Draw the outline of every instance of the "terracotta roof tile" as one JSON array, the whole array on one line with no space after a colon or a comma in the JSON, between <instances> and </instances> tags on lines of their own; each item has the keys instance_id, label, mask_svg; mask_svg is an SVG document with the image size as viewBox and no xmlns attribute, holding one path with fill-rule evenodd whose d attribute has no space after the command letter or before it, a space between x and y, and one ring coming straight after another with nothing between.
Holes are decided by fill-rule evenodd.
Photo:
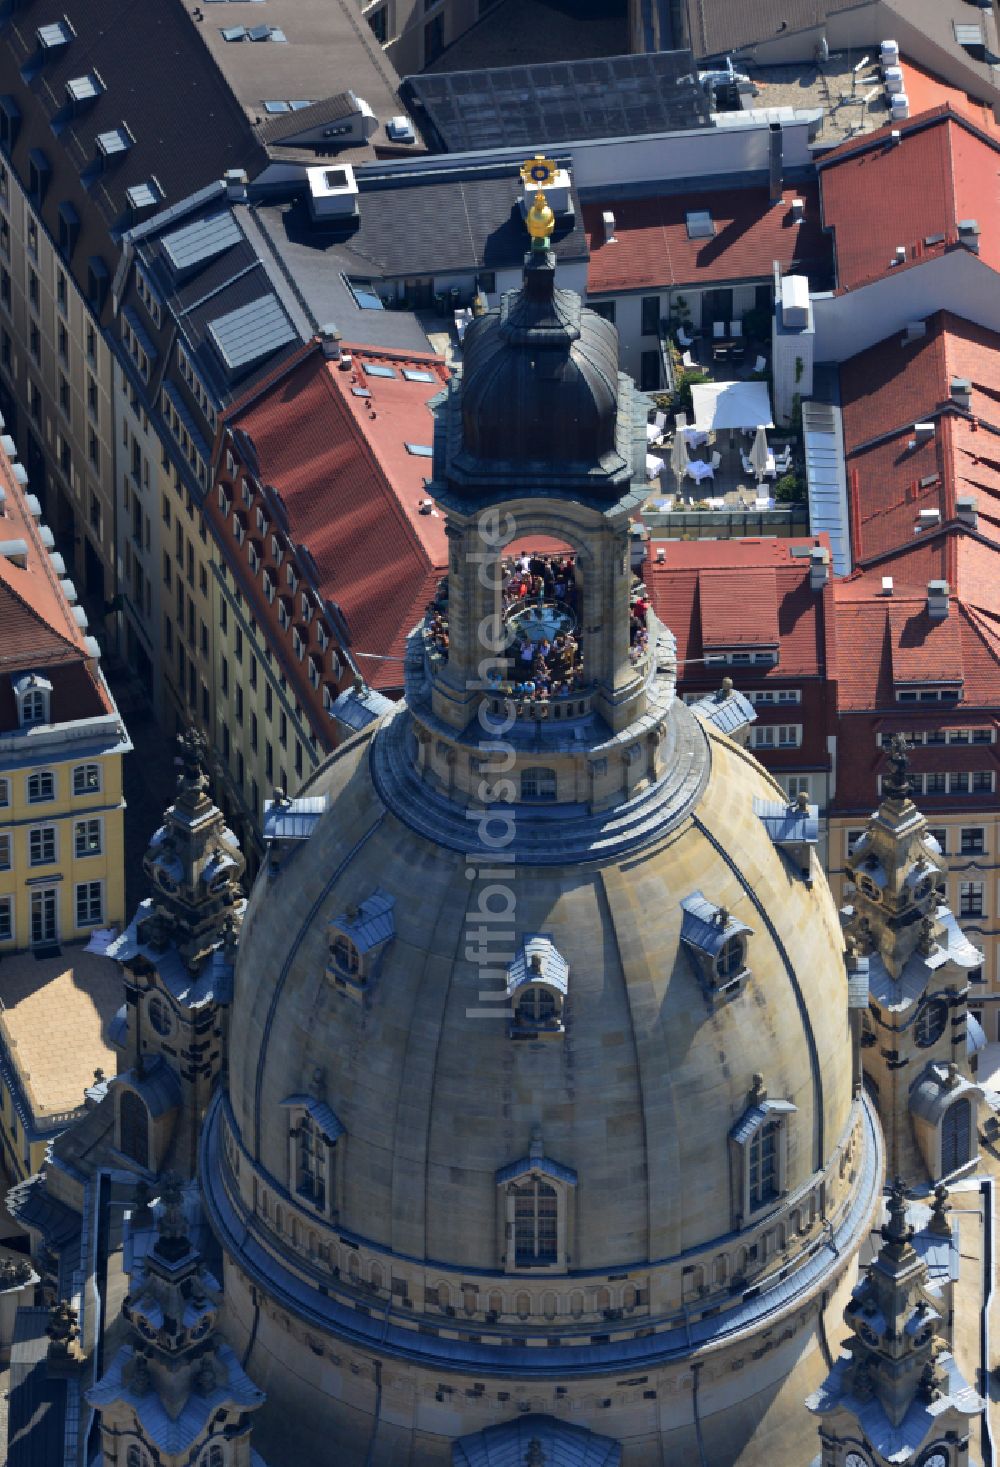
<instances>
[{"instance_id":1,"label":"terracotta roof tile","mask_svg":"<svg viewBox=\"0 0 1000 1467\"><path fill-rule=\"evenodd\" d=\"M976 218L981 223L996 212L999 141L977 132L972 123L946 104L891 126L902 134L897 145L890 144L887 128L835 149L819 160L823 223L834 230L837 288L848 291L901 267L892 263L898 245L906 249L906 264L912 265L957 245L957 221ZM1000 269L1000 240L995 229L982 230L980 257L994 269Z\"/></svg>"},{"instance_id":2,"label":"terracotta roof tile","mask_svg":"<svg viewBox=\"0 0 1000 1467\"><path fill-rule=\"evenodd\" d=\"M924 602L900 603L893 598L886 602L891 648L893 684L962 680L963 671L958 618L951 615L939 620L932 619Z\"/></svg>"},{"instance_id":3,"label":"terracotta roof tile","mask_svg":"<svg viewBox=\"0 0 1000 1467\"><path fill-rule=\"evenodd\" d=\"M593 294L770 277L774 260L780 261L783 271L802 269L813 275L825 275L830 269L830 248L820 225L818 197L813 184L785 190L780 203L771 206L767 188L747 188L695 194L689 193L588 204L582 210L589 244L588 291ZM716 225L714 238L688 239L686 216L690 210L709 210ZM602 213L610 209L615 215L615 243L605 243ZM796 196L805 199L805 216L802 223L792 222L790 204Z\"/></svg>"},{"instance_id":4,"label":"terracotta roof tile","mask_svg":"<svg viewBox=\"0 0 1000 1467\"><path fill-rule=\"evenodd\" d=\"M287 511L291 539L308 548L318 569L321 593L341 607L347 623L352 652L376 654L362 663L367 680L375 687L399 686L404 641L448 563L443 518L418 513L431 460L408 451L407 444L429 448L432 441L432 418L426 403L447 381L447 369L438 357L403 356L344 345L353 363L347 372L315 351L243 409L236 409L230 421L250 434L257 452L261 480L276 487ZM406 380L403 369L431 374L433 381ZM393 377L365 373L365 365L392 369Z\"/></svg>"},{"instance_id":5,"label":"terracotta roof tile","mask_svg":"<svg viewBox=\"0 0 1000 1467\"><path fill-rule=\"evenodd\" d=\"M748 567L740 570L737 596L732 570L703 570L699 576L699 598L703 646L707 649L738 646L771 647L779 644L776 578L774 568Z\"/></svg>"}]
</instances>

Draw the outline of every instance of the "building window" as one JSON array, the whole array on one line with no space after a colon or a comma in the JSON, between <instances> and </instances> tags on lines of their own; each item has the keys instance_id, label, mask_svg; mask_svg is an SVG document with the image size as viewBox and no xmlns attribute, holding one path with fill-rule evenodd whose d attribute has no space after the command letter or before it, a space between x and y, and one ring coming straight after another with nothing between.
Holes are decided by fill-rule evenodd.
<instances>
[{"instance_id":1,"label":"building window","mask_svg":"<svg viewBox=\"0 0 1000 1467\"><path fill-rule=\"evenodd\" d=\"M531 1177L521 1184L512 1186L511 1191L513 1195L514 1262L515 1268L551 1267L558 1262L558 1194L555 1187L541 1177Z\"/></svg>"},{"instance_id":2,"label":"building window","mask_svg":"<svg viewBox=\"0 0 1000 1467\"><path fill-rule=\"evenodd\" d=\"M14 937L14 900L12 896L0 897L0 941L11 941Z\"/></svg>"},{"instance_id":3,"label":"building window","mask_svg":"<svg viewBox=\"0 0 1000 1467\"><path fill-rule=\"evenodd\" d=\"M648 296L641 299L641 335L646 336L655 336L659 334L660 324L660 296Z\"/></svg>"},{"instance_id":4,"label":"building window","mask_svg":"<svg viewBox=\"0 0 1000 1467\"><path fill-rule=\"evenodd\" d=\"M122 1088L119 1103L119 1138L121 1151L144 1169L149 1163L149 1114L143 1101L134 1091Z\"/></svg>"},{"instance_id":5,"label":"building window","mask_svg":"<svg viewBox=\"0 0 1000 1467\"><path fill-rule=\"evenodd\" d=\"M78 859L102 854L102 822L100 818L92 818L87 820L76 822L74 829L75 854Z\"/></svg>"},{"instance_id":6,"label":"building window","mask_svg":"<svg viewBox=\"0 0 1000 1467\"><path fill-rule=\"evenodd\" d=\"M56 859L56 829L54 825L33 828L29 832L29 865L34 866L54 863Z\"/></svg>"},{"instance_id":7,"label":"building window","mask_svg":"<svg viewBox=\"0 0 1000 1467\"><path fill-rule=\"evenodd\" d=\"M27 783L28 803L35 803L49 802L55 799L55 781L54 774L50 771L37 771L29 776Z\"/></svg>"},{"instance_id":8,"label":"building window","mask_svg":"<svg viewBox=\"0 0 1000 1467\"><path fill-rule=\"evenodd\" d=\"M616 319L616 302L612 300L608 301L592 301L588 302L588 308L614 326Z\"/></svg>"},{"instance_id":9,"label":"building window","mask_svg":"<svg viewBox=\"0 0 1000 1467\"><path fill-rule=\"evenodd\" d=\"M661 386L661 366L659 350L645 350L640 355L640 390L645 391L655 391Z\"/></svg>"},{"instance_id":10,"label":"building window","mask_svg":"<svg viewBox=\"0 0 1000 1467\"><path fill-rule=\"evenodd\" d=\"M7 807L10 803L10 787L9 782L5 777L0 780L0 807Z\"/></svg>"},{"instance_id":11,"label":"building window","mask_svg":"<svg viewBox=\"0 0 1000 1467\"><path fill-rule=\"evenodd\" d=\"M777 1198L779 1194L778 1173L778 1149L780 1122L776 1119L767 1122L759 1128L750 1143L748 1151L749 1189L749 1203L751 1211L757 1210Z\"/></svg>"},{"instance_id":12,"label":"building window","mask_svg":"<svg viewBox=\"0 0 1000 1467\"><path fill-rule=\"evenodd\" d=\"M48 688L29 686L20 695L20 726L25 727L46 722L48 717Z\"/></svg>"},{"instance_id":13,"label":"building window","mask_svg":"<svg viewBox=\"0 0 1000 1467\"><path fill-rule=\"evenodd\" d=\"M971 1160L973 1153L972 1131L973 1115L972 1107L968 1097L962 1097L952 1104L945 1113L941 1125L941 1176L947 1176Z\"/></svg>"},{"instance_id":14,"label":"building window","mask_svg":"<svg viewBox=\"0 0 1000 1467\"><path fill-rule=\"evenodd\" d=\"M6 870L10 869L12 863L11 850L11 836L5 833L0 835L0 870Z\"/></svg>"},{"instance_id":15,"label":"building window","mask_svg":"<svg viewBox=\"0 0 1000 1467\"><path fill-rule=\"evenodd\" d=\"M743 936L737 935L726 939L715 960L716 977L720 983L728 982L743 972L746 966L746 946Z\"/></svg>"},{"instance_id":16,"label":"building window","mask_svg":"<svg viewBox=\"0 0 1000 1467\"><path fill-rule=\"evenodd\" d=\"M521 798L525 801L547 801L554 800L556 796L556 776L553 770L542 767L530 767L523 770L521 777Z\"/></svg>"},{"instance_id":17,"label":"building window","mask_svg":"<svg viewBox=\"0 0 1000 1467\"><path fill-rule=\"evenodd\" d=\"M965 918L981 918L984 914L984 886L983 882L963 881L959 883L959 916Z\"/></svg>"},{"instance_id":18,"label":"building window","mask_svg":"<svg viewBox=\"0 0 1000 1467\"><path fill-rule=\"evenodd\" d=\"M73 792L75 796L87 795L100 792L102 787L101 780L101 765L94 763L75 766L73 772Z\"/></svg>"},{"instance_id":19,"label":"building window","mask_svg":"<svg viewBox=\"0 0 1000 1467\"><path fill-rule=\"evenodd\" d=\"M948 1002L942 997L933 997L924 1002L918 1011L914 1026L914 1036L916 1044L922 1048L928 1048L937 1042L944 1033L947 1025L949 1010Z\"/></svg>"},{"instance_id":20,"label":"building window","mask_svg":"<svg viewBox=\"0 0 1000 1467\"><path fill-rule=\"evenodd\" d=\"M928 836L935 840L942 855L947 855L948 851L948 833L947 828L928 828L927 832Z\"/></svg>"},{"instance_id":21,"label":"building window","mask_svg":"<svg viewBox=\"0 0 1000 1467\"><path fill-rule=\"evenodd\" d=\"M985 853L985 829L981 827L972 827L970 828L962 828L960 832L960 854L965 855L979 855Z\"/></svg>"},{"instance_id":22,"label":"building window","mask_svg":"<svg viewBox=\"0 0 1000 1467\"><path fill-rule=\"evenodd\" d=\"M160 997L154 994L150 998L147 1005L147 1015L150 1024L155 1033L162 1037L169 1035L173 1027L173 1021L168 1007Z\"/></svg>"},{"instance_id":23,"label":"building window","mask_svg":"<svg viewBox=\"0 0 1000 1467\"><path fill-rule=\"evenodd\" d=\"M77 927L98 925L103 919L103 906L102 881L92 881L77 884L75 890Z\"/></svg>"},{"instance_id":24,"label":"building window","mask_svg":"<svg viewBox=\"0 0 1000 1467\"><path fill-rule=\"evenodd\" d=\"M326 1212L330 1201L332 1148L331 1143L308 1111L300 1111L297 1123L293 1125L291 1136L293 1169L293 1182L295 1193L321 1212Z\"/></svg>"},{"instance_id":25,"label":"building window","mask_svg":"<svg viewBox=\"0 0 1000 1467\"><path fill-rule=\"evenodd\" d=\"M345 935L337 933L331 946L331 961L336 972L347 978L356 979L360 972L360 956L357 948Z\"/></svg>"}]
</instances>

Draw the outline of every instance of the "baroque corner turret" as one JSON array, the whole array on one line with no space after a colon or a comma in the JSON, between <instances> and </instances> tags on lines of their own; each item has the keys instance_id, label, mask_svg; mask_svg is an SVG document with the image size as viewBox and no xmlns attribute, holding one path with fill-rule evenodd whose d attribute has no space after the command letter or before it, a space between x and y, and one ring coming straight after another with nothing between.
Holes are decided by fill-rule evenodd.
<instances>
[{"instance_id":1,"label":"baroque corner turret","mask_svg":"<svg viewBox=\"0 0 1000 1467\"><path fill-rule=\"evenodd\" d=\"M205 739L191 729L179 737L177 792L145 854L143 868L154 894L141 903L131 923L108 951L124 970L125 1002L115 1021L115 1038L120 1052L119 1073L111 1088L115 1106L115 1146L135 1167L155 1175L169 1162L188 1176L195 1172L198 1127L211 1092L224 1064L236 945L246 903L240 885L245 866L236 838L208 792Z\"/></svg>"},{"instance_id":2,"label":"baroque corner turret","mask_svg":"<svg viewBox=\"0 0 1000 1467\"><path fill-rule=\"evenodd\" d=\"M889 1173L916 1182L952 1175L974 1162L978 1143L977 1112L983 1091L974 1083L969 1055L968 1024L968 971L982 964L983 954L966 938L946 901L946 867L923 816L910 797L907 741L898 735L891 744L882 801L846 860L851 896L842 913L850 974L867 974L868 991L861 1050L865 1078L876 1097L886 1141Z\"/></svg>"}]
</instances>

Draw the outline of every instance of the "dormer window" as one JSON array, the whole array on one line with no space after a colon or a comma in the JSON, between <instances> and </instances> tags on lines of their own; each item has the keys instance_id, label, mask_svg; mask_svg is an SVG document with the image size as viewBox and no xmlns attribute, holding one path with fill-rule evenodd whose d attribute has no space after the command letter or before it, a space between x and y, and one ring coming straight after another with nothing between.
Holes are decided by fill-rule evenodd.
<instances>
[{"instance_id":1,"label":"dormer window","mask_svg":"<svg viewBox=\"0 0 1000 1467\"><path fill-rule=\"evenodd\" d=\"M529 1156L501 1169L496 1175L498 1194L498 1229L502 1244L502 1262L507 1273L531 1270L564 1271L572 1251L572 1203L577 1182L576 1172L543 1155L540 1139L535 1138Z\"/></svg>"},{"instance_id":2,"label":"dormer window","mask_svg":"<svg viewBox=\"0 0 1000 1467\"><path fill-rule=\"evenodd\" d=\"M17 705L19 726L24 728L49 722L52 684L46 679L35 673L30 673L14 681L13 686Z\"/></svg>"},{"instance_id":3,"label":"dormer window","mask_svg":"<svg viewBox=\"0 0 1000 1467\"><path fill-rule=\"evenodd\" d=\"M693 962L707 997L713 1002L735 997L748 975L748 939L753 933L748 926L732 916L727 909L709 902L699 890L681 901L684 916L682 922L681 937Z\"/></svg>"},{"instance_id":4,"label":"dormer window","mask_svg":"<svg viewBox=\"0 0 1000 1467\"><path fill-rule=\"evenodd\" d=\"M311 1087L313 1092L291 1095L281 1103L289 1112L289 1190L301 1201L325 1217L336 1216L339 1189L337 1180L338 1144L345 1133L345 1128L323 1097L324 1089L322 1071L317 1071Z\"/></svg>"},{"instance_id":5,"label":"dormer window","mask_svg":"<svg viewBox=\"0 0 1000 1467\"><path fill-rule=\"evenodd\" d=\"M379 887L358 906L350 906L329 923L329 953L327 976L339 990L350 996L360 1000L377 975L382 954L395 935L394 918L395 899Z\"/></svg>"},{"instance_id":6,"label":"dormer window","mask_svg":"<svg viewBox=\"0 0 1000 1467\"><path fill-rule=\"evenodd\" d=\"M526 937L521 949L507 971L507 995L511 1005L511 1035L515 1038L539 1039L559 1035L564 1031L563 1007L568 988L568 965L549 938L543 935Z\"/></svg>"},{"instance_id":7,"label":"dormer window","mask_svg":"<svg viewBox=\"0 0 1000 1467\"><path fill-rule=\"evenodd\" d=\"M776 1202L787 1190L788 1123L798 1109L791 1101L769 1098L761 1075L755 1075L747 1099L748 1103L743 1115L730 1132L734 1221L736 1227L743 1226L751 1216Z\"/></svg>"}]
</instances>

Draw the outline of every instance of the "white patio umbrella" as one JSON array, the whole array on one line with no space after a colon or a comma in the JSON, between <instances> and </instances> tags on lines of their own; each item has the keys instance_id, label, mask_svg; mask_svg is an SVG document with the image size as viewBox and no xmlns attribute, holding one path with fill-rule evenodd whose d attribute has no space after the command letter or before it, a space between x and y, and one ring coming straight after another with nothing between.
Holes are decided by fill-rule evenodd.
<instances>
[{"instance_id":1,"label":"white patio umbrella","mask_svg":"<svg viewBox=\"0 0 1000 1467\"><path fill-rule=\"evenodd\" d=\"M682 493L684 477L689 463L686 441L682 426L678 425L675 433L671 450L671 467L676 477L678 493Z\"/></svg>"},{"instance_id":2,"label":"white patio umbrella","mask_svg":"<svg viewBox=\"0 0 1000 1467\"><path fill-rule=\"evenodd\" d=\"M760 424L757 428L749 458L759 485L762 480L767 469L769 456L769 450L764 426Z\"/></svg>"}]
</instances>

